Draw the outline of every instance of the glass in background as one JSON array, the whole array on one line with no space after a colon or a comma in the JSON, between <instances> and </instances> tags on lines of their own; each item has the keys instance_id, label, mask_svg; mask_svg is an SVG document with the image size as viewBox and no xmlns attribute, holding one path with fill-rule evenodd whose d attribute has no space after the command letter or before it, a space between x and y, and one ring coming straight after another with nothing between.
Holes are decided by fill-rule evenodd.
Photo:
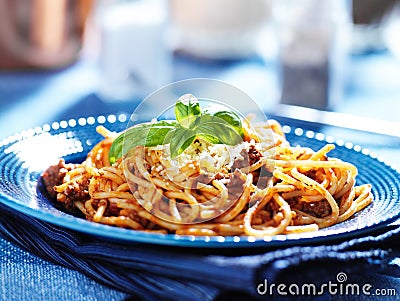
<instances>
[{"instance_id":1,"label":"glass in background","mask_svg":"<svg viewBox=\"0 0 400 301\"><path fill-rule=\"evenodd\" d=\"M100 82L98 94L103 101L130 101L140 99L171 81L172 55L167 43L168 20L167 9L167 0L114 1L98 0L95 10L94 23L97 28L99 39L98 61Z\"/></svg>"},{"instance_id":2,"label":"glass in background","mask_svg":"<svg viewBox=\"0 0 400 301\"><path fill-rule=\"evenodd\" d=\"M198 0L170 0L170 6L172 43L172 47L179 51L201 58L212 59L239 59L248 57L255 54L257 50L257 45L259 36L265 24L269 21L271 5L271 0Z\"/></svg>"},{"instance_id":3,"label":"glass in background","mask_svg":"<svg viewBox=\"0 0 400 301\"><path fill-rule=\"evenodd\" d=\"M396 19L396 7L400 2L399 0L353 0L353 13L354 25L352 37L352 53L358 55L375 53L385 51L388 45L386 37L388 27L392 25L395 20L399 20L398 15ZM394 40L398 40L398 30L396 35L394 35Z\"/></svg>"},{"instance_id":4,"label":"glass in background","mask_svg":"<svg viewBox=\"0 0 400 301\"><path fill-rule=\"evenodd\" d=\"M352 20L351 7L351 0L280 0L274 2L273 15L278 45L281 88L281 103L309 107L317 109L330 109L342 100L345 86L347 62L349 51Z\"/></svg>"},{"instance_id":5,"label":"glass in background","mask_svg":"<svg viewBox=\"0 0 400 301\"><path fill-rule=\"evenodd\" d=\"M178 79L193 77L204 77L220 79L238 87L244 91L265 110L270 110L278 103L279 89L277 84L276 67L276 40L271 29L271 9L273 0L170 0L169 8L171 29L170 33L171 43L178 67L176 73ZM192 63L193 68L184 74L179 66L182 58L186 65Z\"/></svg>"}]
</instances>

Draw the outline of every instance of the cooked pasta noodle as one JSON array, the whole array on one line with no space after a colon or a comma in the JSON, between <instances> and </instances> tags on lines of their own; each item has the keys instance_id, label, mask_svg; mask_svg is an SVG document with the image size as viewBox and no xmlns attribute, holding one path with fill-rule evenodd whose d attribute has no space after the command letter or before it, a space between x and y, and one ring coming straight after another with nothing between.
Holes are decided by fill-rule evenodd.
<instances>
[{"instance_id":1,"label":"cooked pasta noodle","mask_svg":"<svg viewBox=\"0 0 400 301\"><path fill-rule=\"evenodd\" d=\"M101 126L97 129L105 138L92 149L83 163L75 165L65 165L61 181L54 186L57 200L69 208L77 208L89 221L115 226L158 233L173 233L181 235L246 235L258 237L313 231L330 226L348 219L372 202L371 184L356 186L357 167L327 155L335 147L331 143L316 151L303 147L292 147L286 139L279 124L273 120L265 123L245 127L244 142L234 148L223 145L209 145L205 142L197 139L185 154L174 159L169 156L168 149L164 146L150 147L136 146L111 166L108 159L109 148L116 136ZM206 158L199 156L204 152L208 154ZM229 152L231 157L221 158ZM195 155L190 157L193 150Z\"/></svg>"}]
</instances>

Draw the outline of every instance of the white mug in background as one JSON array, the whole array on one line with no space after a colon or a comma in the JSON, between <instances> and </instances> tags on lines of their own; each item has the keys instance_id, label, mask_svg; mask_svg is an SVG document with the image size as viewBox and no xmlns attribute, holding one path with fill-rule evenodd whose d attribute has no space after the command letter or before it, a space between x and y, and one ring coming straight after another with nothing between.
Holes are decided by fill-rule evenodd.
<instances>
[{"instance_id":1,"label":"white mug in background","mask_svg":"<svg viewBox=\"0 0 400 301\"><path fill-rule=\"evenodd\" d=\"M168 47L166 39L167 29L167 2L163 0L141 0L139 1L116 1L108 3L98 10L97 22L99 29L100 39L99 64L100 78L99 97L105 101L128 101L146 96L171 81L171 73L172 55Z\"/></svg>"},{"instance_id":2,"label":"white mug in background","mask_svg":"<svg viewBox=\"0 0 400 301\"><path fill-rule=\"evenodd\" d=\"M174 48L198 57L210 59L236 59L245 57L253 54L256 50L258 34L268 19L270 14L270 0L189 0L170 0L170 11L172 31L172 43Z\"/></svg>"},{"instance_id":3,"label":"white mug in background","mask_svg":"<svg viewBox=\"0 0 400 301\"><path fill-rule=\"evenodd\" d=\"M274 24L278 45L281 93L281 103L309 107L319 109L331 109L342 100L346 81L347 61L350 49L350 40L352 20L351 0L279 0L274 2L273 13Z\"/></svg>"}]
</instances>

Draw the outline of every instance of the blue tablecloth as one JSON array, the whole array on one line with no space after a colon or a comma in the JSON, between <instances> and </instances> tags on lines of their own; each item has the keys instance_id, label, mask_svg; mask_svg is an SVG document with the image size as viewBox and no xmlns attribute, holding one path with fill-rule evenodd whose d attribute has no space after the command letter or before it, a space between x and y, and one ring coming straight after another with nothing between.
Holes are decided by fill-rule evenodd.
<instances>
[{"instance_id":1,"label":"blue tablecloth","mask_svg":"<svg viewBox=\"0 0 400 301\"><path fill-rule=\"evenodd\" d=\"M124 296L117 291L128 293L131 300L166 300L199 301L226 300L267 300L271 297L285 299L283 293L305 300L317 296L324 299L328 299L333 296L338 296L344 300L352 300L355 294L365 300L378 299L382 293L395 300L400 279L398 263L400 252L396 242L400 237L400 226L392 225L380 230L374 231L365 236L345 241L338 241L328 245L298 246L274 249L228 250L214 250L210 249L198 250L157 246L142 244L124 244L106 241L54 226L19 213L0 204L0 234L18 246L42 258L66 267L62 268L38 259L25 261L26 255L19 250L15 256L9 255L6 261L12 260L23 270L13 270L16 266L11 266L11 277L5 277L6 281L18 275L21 281L13 282L12 290L5 288L3 295L5 300L23 300L34 293L33 298L39 300L54 300L65 295L72 300L97 300L107 300ZM38 290L37 281L47 285ZM99 284L94 283L82 275L95 279ZM284 289L278 289L273 287L285 285ZM104 284L115 290L103 287L100 284ZM308 290L311 284L315 290ZM31 269L32 264L38 269Z\"/></svg>"},{"instance_id":2,"label":"blue tablecloth","mask_svg":"<svg viewBox=\"0 0 400 301\"><path fill-rule=\"evenodd\" d=\"M42 124L82 116L116 114L122 112L131 113L133 103L122 103L104 102L96 93L98 78L96 68L90 63L83 61L62 70L54 71L46 71L0 72L0 139L19 131ZM75 265L60 265L51 261L50 257L40 253L29 247L29 242L17 244L5 231L0 237L0 300L123 300L127 298L138 300L139 296L133 297L131 291L116 287L106 281L100 283L96 277L86 275ZM376 54L365 57L355 57L352 61L354 65L352 79L347 90L346 97L338 110L343 112L399 121L400 102L396 99L400 96L400 63L386 54ZM192 61L188 58L180 58L175 63L175 79L182 79L186 77L213 77L229 81L243 89L266 109L273 107L274 103L270 96L275 94L270 91L275 88L268 65L257 59L246 61L217 63ZM398 138L381 137L375 134L373 142L369 134L330 127L324 127L317 130L334 135L346 135L347 140L357 139L357 143L378 153L400 166L398 152L400 144ZM394 260L391 265L391 270L383 275L376 273L365 275L350 275L360 283L371 282L375 288L399 288L399 262ZM232 292L218 297L218 290L209 289L207 295L208 301L215 297L219 300L246 300L250 296ZM379 273L379 258L385 254L379 253L370 254L364 253L364 257L377 258L377 262L371 264ZM7 219L12 213L0 214L0 224L11 225ZM230 281L230 276L227 272L226 281ZM385 74L383 70L387 70L389 75ZM146 297L140 293L142 299ZM271 99L270 103L264 100ZM18 224L18 219L13 223Z\"/></svg>"}]
</instances>

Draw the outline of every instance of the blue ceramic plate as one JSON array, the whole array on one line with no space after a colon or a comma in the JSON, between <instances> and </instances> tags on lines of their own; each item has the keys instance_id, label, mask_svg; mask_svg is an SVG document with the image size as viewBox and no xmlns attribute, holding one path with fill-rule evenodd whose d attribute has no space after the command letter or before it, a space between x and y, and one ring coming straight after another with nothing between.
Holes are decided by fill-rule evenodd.
<instances>
[{"instance_id":1,"label":"blue ceramic plate","mask_svg":"<svg viewBox=\"0 0 400 301\"><path fill-rule=\"evenodd\" d=\"M82 162L88 152L102 137L95 132L96 125L103 124L108 128L117 131L125 129L127 122L127 115L116 115L105 116L82 118L75 120L63 121L35 128L7 138L0 142L0 199L2 203L18 211L43 221L98 237L130 243L145 243L171 245L186 247L273 247L316 242L323 242L352 237L380 228L395 220L400 214L400 176L398 172L373 154L356 145L349 143L344 143L340 140L336 141L327 140L322 134L288 126L283 126L288 139L291 143L318 149L328 142L336 143L336 149L330 154L354 164L359 168L358 184L369 183L373 185L374 202L369 206L345 222L311 233L280 235L263 239L256 239L252 237L205 237L183 236L146 233L93 223L66 213L55 207L53 203L46 198L41 189L40 173L51 164L57 162L57 158L62 157L68 162Z\"/></svg>"}]
</instances>

